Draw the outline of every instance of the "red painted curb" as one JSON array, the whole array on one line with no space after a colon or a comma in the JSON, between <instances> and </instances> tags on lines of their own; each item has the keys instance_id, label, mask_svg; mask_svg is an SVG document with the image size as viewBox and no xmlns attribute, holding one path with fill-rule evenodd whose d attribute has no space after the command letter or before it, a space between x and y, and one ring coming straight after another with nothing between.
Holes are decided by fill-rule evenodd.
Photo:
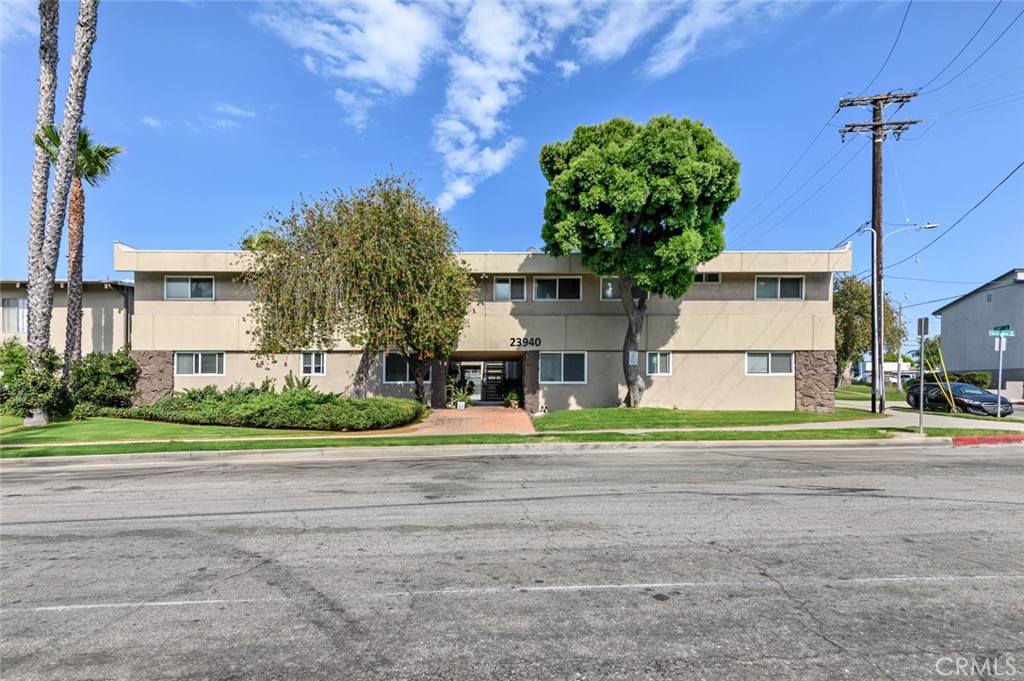
<instances>
[{"instance_id":1,"label":"red painted curb","mask_svg":"<svg viewBox=\"0 0 1024 681\"><path fill-rule=\"evenodd\" d=\"M953 445L958 447L965 446L991 445L1024 443L1024 434L1013 434L1009 435L977 436L960 436L952 438Z\"/></svg>"}]
</instances>

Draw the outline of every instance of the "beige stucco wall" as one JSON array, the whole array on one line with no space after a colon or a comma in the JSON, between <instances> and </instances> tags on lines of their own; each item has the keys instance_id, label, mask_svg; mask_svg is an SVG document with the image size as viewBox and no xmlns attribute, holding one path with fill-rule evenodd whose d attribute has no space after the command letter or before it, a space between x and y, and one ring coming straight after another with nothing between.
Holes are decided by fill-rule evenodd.
<instances>
[{"instance_id":1,"label":"beige stucco wall","mask_svg":"<svg viewBox=\"0 0 1024 681\"><path fill-rule=\"evenodd\" d=\"M125 345L125 298L115 290L105 288L103 284L86 283L83 288L83 318L82 353L86 354L96 351L112 353ZM66 341L67 323L66 288L59 282L55 288L53 315L51 320L50 345L59 353L63 353ZM0 285L0 298L26 299L27 293L25 286L6 282ZM8 333L4 332L1 339L14 338L23 344L27 341L27 333Z\"/></svg>"}]
</instances>

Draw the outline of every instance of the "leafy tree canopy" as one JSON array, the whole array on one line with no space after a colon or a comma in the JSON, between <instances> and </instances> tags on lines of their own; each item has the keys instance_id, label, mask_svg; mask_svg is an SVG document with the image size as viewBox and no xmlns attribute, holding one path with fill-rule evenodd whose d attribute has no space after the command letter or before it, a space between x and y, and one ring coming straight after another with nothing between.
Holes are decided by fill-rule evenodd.
<instances>
[{"instance_id":1,"label":"leafy tree canopy","mask_svg":"<svg viewBox=\"0 0 1024 681\"><path fill-rule=\"evenodd\" d=\"M578 127L570 140L543 146L540 157L541 168L550 186L547 191L542 232L546 252L556 256L579 252L586 266L599 275L629 276L634 286L650 293L681 297L693 282L694 268L718 255L724 248L724 213L739 196L739 162L711 130L698 122L664 115L653 118L645 125L619 117L598 125Z\"/></svg>"},{"instance_id":2,"label":"leafy tree canopy","mask_svg":"<svg viewBox=\"0 0 1024 681\"><path fill-rule=\"evenodd\" d=\"M853 275L835 276L833 284L833 308L836 327L837 381L856 359L872 350L871 323L871 284ZM899 309L886 294L884 298L884 323L883 345L891 351L901 348L907 334Z\"/></svg>"}]
</instances>

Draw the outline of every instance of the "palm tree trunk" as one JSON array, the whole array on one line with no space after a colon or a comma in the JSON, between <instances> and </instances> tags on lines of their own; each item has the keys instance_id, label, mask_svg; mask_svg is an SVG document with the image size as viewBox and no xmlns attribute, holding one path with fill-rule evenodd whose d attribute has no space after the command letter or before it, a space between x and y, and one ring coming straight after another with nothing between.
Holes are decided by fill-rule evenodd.
<instances>
[{"instance_id":1,"label":"palm tree trunk","mask_svg":"<svg viewBox=\"0 0 1024 681\"><path fill-rule=\"evenodd\" d=\"M82 273L83 269L84 226L85 220L85 199L83 185L81 179L77 177L73 179L68 211L68 266L67 289L67 320L63 376L65 380L69 380L71 367L81 359L82 343L83 293Z\"/></svg>"},{"instance_id":2,"label":"palm tree trunk","mask_svg":"<svg viewBox=\"0 0 1024 681\"><path fill-rule=\"evenodd\" d=\"M28 270L29 274L28 299L28 348L39 352L49 345L49 316L35 313L45 303L39 296L45 283L45 271L42 267L42 254L45 230L48 185L50 172L50 158L45 150L36 144L33 167L30 217ZM40 29L40 69L36 135L42 135L45 127L53 125L57 82L59 4L56 0L39 0Z\"/></svg>"},{"instance_id":3,"label":"palm tree trunk","mask_svg":"<svg viewBox=\"0 0 1024 681\"><path fill-rule=\"evenodd\" d=\"M54 293L54 283L71 182L75 173L78 136L84 109L88 77L91 66L91 52L96 39L98 0L81 0L72 58L69 84L63 112L64 118L55 169L53 188L46 219L41 255L36 258L36 267L30 267L29 292L29 317L34 327L30 340L30 349L40 351L49 345Z\"/></svg>"}]
</instances>

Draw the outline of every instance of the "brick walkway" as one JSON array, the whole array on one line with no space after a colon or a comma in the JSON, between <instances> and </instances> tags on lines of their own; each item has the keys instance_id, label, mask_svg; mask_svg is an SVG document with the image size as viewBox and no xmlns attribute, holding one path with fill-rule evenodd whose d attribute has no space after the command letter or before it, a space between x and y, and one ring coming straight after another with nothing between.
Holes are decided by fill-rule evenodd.
<instances>
[{"instance_id":1,"label":"brick walkway","mask_svg":"<svg viewBox=\"0 0 1024 681\"><path fill-rule=\"evenodd\" d=\"M450 409L433 410L422 423L415 427L415 435L450 435L492 433L529 434L535 432L531 419L524 410L493 406L477 406L462 410Z\"/></svg>"}]
</instances>

